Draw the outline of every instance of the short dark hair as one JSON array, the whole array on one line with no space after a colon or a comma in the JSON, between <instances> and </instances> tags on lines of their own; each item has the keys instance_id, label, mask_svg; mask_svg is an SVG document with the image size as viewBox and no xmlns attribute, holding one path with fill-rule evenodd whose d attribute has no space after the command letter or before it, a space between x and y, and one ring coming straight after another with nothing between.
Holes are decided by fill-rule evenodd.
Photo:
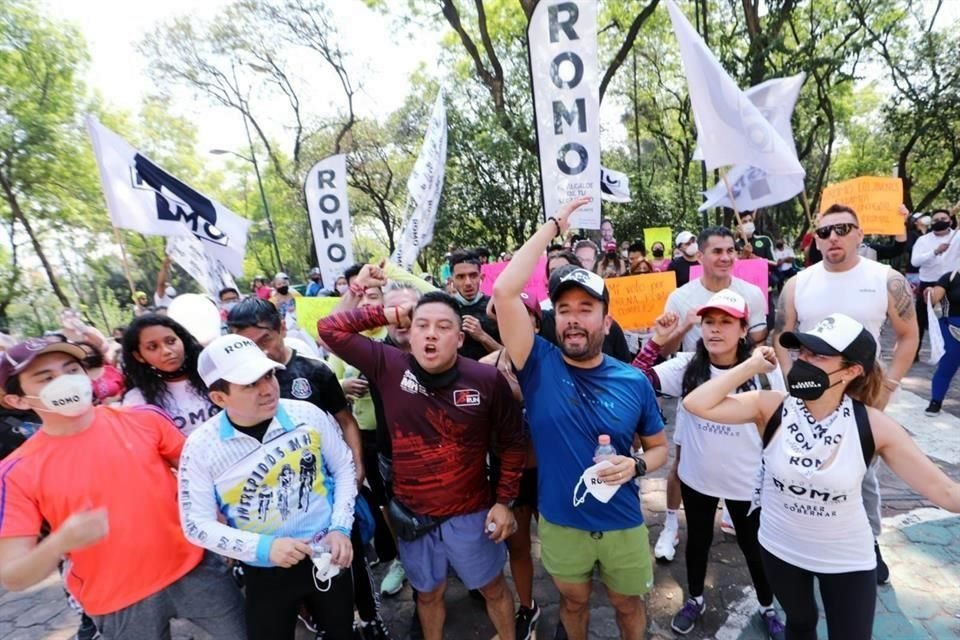
<instances>
[{"instance_id":1,"label":"short dark hair","mask_svg":"<svg viewBox=\"0 0 960 640\"><path fill-rule=\"evenodd\" d=\"M465 263L474 265L478 267L478 270L481 266L481 262L475 253L464 251L458 251L451 254L450 261L451 270L458 264Z\"/></svg>"},{"instance_id":2,"label":"short dark hair","mask_svg":"<svg viewBox=\"0 0 960 640\"><path fill-rule=\"evenodd\" d=\"M364 265L360 263L357 263L347 268L343 273L343 275L346 279L349 284L350 280L358 275L362 269Z\"/></svg>"},{"instance_id":3,"label":"short dark hair","mask_svg":"<svg viewBox=\"0 0 960 640\"><path fill-rule=\"evenodd\" d=\"M573 265L577 267L582 267L582 264L578 257L570 250L565 249L558 252L548 258L545 264L545 275L549 280L550 274L550 261L559 258L561 258L567 261L568 265Z\"/></svg>"},{"instance_id":4,"label":"short dark hair","mask_svg":"<svg viewBox=\"0 0 960 640\"><path fill-rule=\"evenodd\" d=\"M447 305L459 316L460 310L459 305L455 298L443 291L438 290L426 293L419 299L414 308L415 311L425 304L438 303Z\"/></svg>"},{"instance_id":5,"label":"short dark hair","mask_svg":"<svg viewBox=\"0 0 960 640\"><path fill-rule=\"evenodd\" d=\"M750 216L751 220L755 219L757 217L756 216L755 212L751 210L752 211L743 211L739 214L742 222L743 217L748 216Z\"/></svg>"},{"instance_id":6,"label":"short dark hair","mask_svg":"<svg viewBox=\"0 0 960 640\"><path fill-rule=\"evenodd\" d=\"M697 243L701 250L705 247L709 239L713 237L728 237L736 242L736 238L732 231L727 227L717 225L719 226L711 226L706 228L701 231L697 238Z\"/></svg>"},{"instance_id":7,"label":"short dark hair","mask_svg":"<svg viewBox=\"0 0 960 640\"><path fill-rule=\"evenodd\" d=\"M555 252L564 251L564 246L559 243L551 243L547 248L547 253L549 254Z\"/></svg>"},{"instance_id":8,"label":"short dark hair","mask_svg":"<svg viewBox=\"0 0 960 640\"><path fill-rule=\"evenodd\" d=\"M218 298L222 300L223 296L228 293L233 292L239 297L240 293L236 288L232 287L226 287L221 289L218 294Z\"/></svg>"},{"instance_id":9,"label":"short dark hair","mask_svg":"<svg viewBox=\"0 0 960 640\"><path fill-rule=\"evenodd\" d=\"M266 326L275 331L280 331L282 324L282 319L279 311L273 303L254 296L239 302L229 313L227 317L227 326L234 330L238 330L256 326Z\"/></svg>"},{"instance_id":10,"label":"short dark hair","mask_svg":"<svg viewBox=\"0 0 960 640\"><path fill-rule=\"evenodd\" d=\"M485 258L489 259L490 253L489 248L482 246L476 248L472 251L473 255L478 258Z\"/></svg>"},{"instance_id":11,"label":"short dark hair","mask_svg":"<svg viewBox=\"0 0 960 640\"><path fill-rule=\"evenodd\" d=\"M215 381L208 386L209 392L216 391L229 395L230 389L230 383L226 380L221 378Z\"/></svg>"},{"instance_id":12,"label":"short dark hair","mask_svg":"<svg viewBox=\"0 0 960 640\"><path fill-rule=\"evenodd\" d=\"M573 244L573 251L576 252L579 248L584 247L588 247L594 249L595 255L599 256L600 250L598 246L592 240L588 239L582 239Z\"/></svg>"},{"instance_id":13,"label":"short dark hair","mask_svg":"<svg viewBox=\"0 0 960 640\"><path fill-rule=\"evenodd\" d=\"M640 241L636 241L629 245L628 249L628 253L640 252L644 254L646 253L646 248L644 242Z\"/></svg>"},{"instance_id":14,"label":"short dark hair","mask_svg":"<svg viewBox=\"0 0 960 640\"><path fill-rule=\"evenodd\" d=\"M842 213L846 213L850 215L854 218L857 225L859 225L859 218L857 214L850 206L836 202L820 214L821 217L826 215Z\"/></svg>"},{"instance_id":15,"label":"short dark hair","mask_svg":"<svg viewBox=\"0 0 960 640\"><path fill-rule=\"evenodd\" d=\"M603 218L601 221L601 225L604 223L609 223L609 224L613 225L613 221L609 218Z\"/></svg>"},{"instance_id":16,"label":"short dark hair","mask_svg":"<svg viewBox=\"0 0 960 640\"><path fill-rule=\"evenodd\" d=\"M19 374L8 377L4 384L4 390L5 394L19 396L23 396L24 394L20 381Z\"/></svg>"}]
</instances>

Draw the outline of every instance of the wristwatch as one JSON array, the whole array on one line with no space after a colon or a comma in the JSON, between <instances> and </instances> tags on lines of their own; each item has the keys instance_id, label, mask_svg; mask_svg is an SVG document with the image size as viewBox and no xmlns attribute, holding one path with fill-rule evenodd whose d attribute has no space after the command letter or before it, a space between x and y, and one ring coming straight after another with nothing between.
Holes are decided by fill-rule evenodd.
<instances>
[{"instance_id":1,"label":"wristwatch","mask_svg":"<svg viewBox=\"0 0 960 640\"><path fill-rule=\"evenodd\" d=\"M510 500L505 502L501 501L499 503L511 510L515 509L516 499L512 499Z\"/></svg>"},{"instance_id":2,"label":"wristwatch","mask_svg":"<svg viewBox=\"0 0 960 640\"><path fill-rule=\"evenodd\" d=\"M632 457L635 463L635 469L636 477L641 477L645 475L647 471L647 465L645 460L639 455L634 454Z\"/></svg>"}]
</instances>

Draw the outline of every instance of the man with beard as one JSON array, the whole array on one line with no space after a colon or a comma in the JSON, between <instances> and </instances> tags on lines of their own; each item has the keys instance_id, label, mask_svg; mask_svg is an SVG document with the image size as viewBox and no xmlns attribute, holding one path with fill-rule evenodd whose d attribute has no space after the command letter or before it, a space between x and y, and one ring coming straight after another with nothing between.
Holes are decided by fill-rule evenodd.
<instances>
[{"instance_id":1,"label":"man with beard","mask_svg":"<svg viewBox=\"0 0 960 640\"><path fill-rule=\"evenodd\" d=\"M556 313L557 346L534 334L520 293L551 239L567 230L571 213L591 199L581 198L565 204L517 252L494 286L494 299L502 339L510 359L518 369L517 375L525 401L526 415L538 460L550 462L541 466L538 481L542 562L561 593L560 616L566 634L558 627L558 636L581 640L587 639L591 580L596 563L616 613L622 639L638 640L645 635L646 617L643 596L653 585L648 536L634 479L661 466L667 458L666 441L652 386L640 372L602 353L602 343L612 321L608 314L609 294L601 277L584 269L574 269L550 292ZM618 453L594 461L596 444L608 440ZM629 455L636 441L643 453ZM591 495L581 495L580 481Z\"/></svg>"},{"instance_id":2,"label":"man with beard","mask_svg":"<svg viewBox=\"0 0 960 640\"><path fill-rule=\"evenodd\" d=\"M503 541L517 529L511 506L517 496L526 450L526 438L522 428L520 411L505 378L495 368L457 356L464 339L457 301L441 291L425 294L414 307L362 307L327 317L318 323L318 335L334 353L358 369L380 393L392 443L393 496L389 508L407 577L416 591L419 616L426 640L441 640L445 615L443 598L449 568L453 568L467 589L479 589L486 600L488 614L501 640L515 640L513 599L502 573L506 557ZM361 332L389 324L409 327L410 354L363 336ZM503 465L497 487L491 487L486 474L486 457L491 448L498 450Z\"/></svg>"},{"instance_id":3,"label":"man with beard","mask_svg":"<svg viewBox=\"0 0 960 640\"><path fill-rule=\"evenodd\" d=\"M875 407L883 411L892 393L900 387L900 380L911 368L919 341L918 325L910 287L903 275L887 266L858 255L857 250L864 237L856 212L846 205L834 204L820 215L815 232L816 244L823 257L822 261L805 269L787 282L779 299L773 341L778 360L786 375L793 364L790 352L780 344L779 335L789 331L809 331L822 319L833 313L843 313L861 323L879 344L881 328L887 320L898 336L884 385L885 391ZM871 465L864 478L862 488L864 504L875 538L881 534L880 494L875 465ZM879 545L875 544L878 584L889 582L889 571L881 556Z\"/></svg>"}]
</instances>

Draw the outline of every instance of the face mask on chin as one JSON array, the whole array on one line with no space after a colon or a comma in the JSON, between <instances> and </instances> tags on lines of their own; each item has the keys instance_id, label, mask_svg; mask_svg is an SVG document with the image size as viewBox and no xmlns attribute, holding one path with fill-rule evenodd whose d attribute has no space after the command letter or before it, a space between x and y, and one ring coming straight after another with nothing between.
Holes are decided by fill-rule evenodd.
<instances>
[{"instance_id":1,"label":"face mask on chin","mask_svg":"<svg viewBox=\"0 0 960 640\"><path fill-rule=\"evenodd\" d=\"M61 375L46 385L37 396L27 396L35 397L40 400L46 410L55 413L68 417L76 417L82 415L91 409L93 399L91 380L85 373Z\"/></svg>"},{"instance_id":2,"label":"face mask on chin","mask_svg":"<svg viewBox=\"0 0 960 640\"><path fill-rule=\"evenodd\" d=\"M787 377L787 387L791 395L802 400L817 400L830 388L841 382L831 384L828 376L843 370L844 367L829 373L810 363L803 360L796 360Z\"/></svg>"}]
</instances>

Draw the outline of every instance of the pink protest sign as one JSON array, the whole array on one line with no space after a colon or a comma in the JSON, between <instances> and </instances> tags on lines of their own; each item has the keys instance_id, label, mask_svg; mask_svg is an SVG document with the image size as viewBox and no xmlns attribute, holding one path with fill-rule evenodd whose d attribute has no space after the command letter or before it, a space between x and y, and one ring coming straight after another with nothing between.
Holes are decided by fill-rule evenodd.
<instances>
[{"instance_id":1,"label":"pink protest sign","mask_svg":"<svg viewBox=\"0 0 960 640\"><path fill-rule=\"evenodd\" d=\"M535 298L538 302L547 298L547 284L545 271L546 267L546 256L542 256L537 263L533 273L524 288L527 293ZM494 283L509 263L504 261L483 265L481 271L482 275L481 290L485 295L492 295Z\"/></svg>"},{"instance_id":2,"label":"pink protest sign","mask_svg":"<svg viewBox=\"0 0 960 640\"><path fill-rule=\"evenodd\" d=\"M768 311L769 299L768 291L769 287L768 264L766 260L758 258L737 260L734 266L732 275L750 283L758 287L763 295L765 307L765 311ZM690 281L699 278L703 273L703 267L699 264L690 267Z\"/></svg>"}]
</instances>

